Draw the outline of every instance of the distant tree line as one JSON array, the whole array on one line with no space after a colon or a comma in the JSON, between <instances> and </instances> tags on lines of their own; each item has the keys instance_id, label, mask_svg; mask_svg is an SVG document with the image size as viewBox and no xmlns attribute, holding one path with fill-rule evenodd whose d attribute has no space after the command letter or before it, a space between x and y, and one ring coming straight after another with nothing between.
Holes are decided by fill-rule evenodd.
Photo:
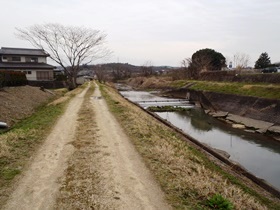
<instances>
[{"instance_id":1,"label":"distant tree line","mask_svg":"<svg viewBox=\"0 0 280 210\"><path fill-rule=\"evenodd\" d=\"M204 48L206 49L201 49L197 51L193 54L191 58L187 58L182 61L182 67L185 71L185 75L187 78L198 79L201 73L205 72L218 71L222 70L223 68L227 68L226 59L221 53L209 48ZM241 70L247 67L250 60L249 54L241 53L236 53L233 58L233 62L235 70ZM271 64L270 58L266 52L263 52L255 63L255 69L261 69L272 66L276 66L280 65L280 63L276 64Z\"/></svg>"}]
</instances>

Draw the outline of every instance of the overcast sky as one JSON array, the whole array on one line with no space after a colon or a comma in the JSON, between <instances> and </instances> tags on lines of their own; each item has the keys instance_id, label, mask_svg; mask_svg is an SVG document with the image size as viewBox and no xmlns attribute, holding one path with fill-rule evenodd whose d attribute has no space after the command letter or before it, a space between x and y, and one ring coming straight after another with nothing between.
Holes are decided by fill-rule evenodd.
<instances>
[{"instance_id":1,"label":"overcast sky","mask_svg":"<svg viewBox=\"0 0 280 210\"><path fill-rule=\"evenodd\" d=\"M110 59L106 61L96 61L96 63L105 62L119 62L142 65L149 61L154 65L161 65L180 66L180 62L185 58L191 57L193 53L200 49L211 48L223 54L227 59L232 60L234 54L239 53L249 54L252 67L262 52L267 52L273 62L280 62L280 0L101 0L0 0L1 5L0 20L0 47L20 47L33 48L27 41L19 40L15 35L15 28L25 28L35 24L56 23L74 26L82 26L101 30L108 34L107 40L109 48L114 52Z\"/></svg>"}]
</instances>

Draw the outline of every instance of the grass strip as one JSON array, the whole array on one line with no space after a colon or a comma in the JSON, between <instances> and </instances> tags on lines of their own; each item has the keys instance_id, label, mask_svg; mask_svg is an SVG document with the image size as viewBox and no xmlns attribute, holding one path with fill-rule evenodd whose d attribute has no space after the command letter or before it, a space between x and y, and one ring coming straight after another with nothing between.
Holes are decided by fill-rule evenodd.
<instances>
[{"instance_id":1,"label":"grass strip","mask_svg":"<svg viewBox=\"0 0 280 210\"><path fill-rule=\"evenodd\" d=\"M215 92L240 95L258 97L272 99L279 99L280 97L280 85L276 84L258 84L254 83L254 84L247 83L229 82L197 81L188 81L194 84L189 88L194 90L198 90Z\"/></svg>"},{"instance_id":2,"label":"grass strip","mask_svg":"<svg viewBox=\"0 0 280 210\"><path fill-rule=\"evenodd\" d=\"M236 209L279 209L280 207L277 199L269 199L259 194L244 184L237 178L223 170L212 162L202 153L183 140L179 135L144 112L139 108L126 101L113 89L107 86L101 85L101 91L108 104L110 109L131 139L139 153L140 153L160 184L166 195L168 202L176 209L212 209L204 204L212 197L218 194L232 203Z\"/></svg>"}]
</instances>

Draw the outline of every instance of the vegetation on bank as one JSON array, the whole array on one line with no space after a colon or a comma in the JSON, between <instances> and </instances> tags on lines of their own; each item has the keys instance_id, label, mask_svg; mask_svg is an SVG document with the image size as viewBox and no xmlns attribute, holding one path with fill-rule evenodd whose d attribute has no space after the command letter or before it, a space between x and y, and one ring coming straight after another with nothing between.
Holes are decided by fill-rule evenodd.
<instances>
[{"instance_id":1,"label":"vegetation on bank","mask_svg":"<svg viewBox=\"0 0 280 210\"><path fill-rule=\"evenodd\" d=\"M243 83L233 82L235 83L226 82L194 81L189 81L194 85L192 85L188 88L195 90L199 90L216 92L239 95L250 96L273 99L279 99L280 97L280 85L278 84L261 84Z\"/></svg>"},{"instance_id":2,"label":"vegetation on bank","mask_svg":"<svg viewBox=\"0 0 280 210\"><path fill-rule=\"evenodd\" d=\"M169 128L162 124L139 108L124 99L113 89L107 86L102 85L101 88L102 93L108 104L110 109L132 140L136 148L160 184L166 195L168 202L176 209L233 209L231 208L240 209L280 209L279 203L259 194L254 190L248 187L241 181L237 178L226 172L212 162L206 155L194 147L191 143L187 142L178 134Z\"/></svg>"},{"instance_id":3,"label":"vegetation on bank","mask_svg":"<svg viewBox=\"0 0 280 210\"><path fill-rule=\"evenodd\" d=\"M0 207L4 203L12 189L13 179L19 174L23 171L26 164L34 153L38 147L43 141L59 117L64 111L65 107L69 100L65 100L56 103L44 104L37 108L35 112L30 116L24 119L15 125L9 130L0 134ZM81 91L75 90L76 94ZM69 92L70 98L73 93Z\"/></svg>"},{"instance_id":4,"label":"vegetation on bank","mask_svg":"<svg viewBox=\"0 0 280 210\"><path fill-rule=\"evenodd\" d=\"M260 83L235 82L221 82L213 81L191 80L173 80L168 77L140 77L136 78L129 79L127 83L133 87L137 89L158 89L162 90L178 88L187 88L195 90L208 91L223 93L230 94L234 94L238 95L259 97L263 98L276 99L280 99L280 84Z\"/></svg>"}]
</instances>

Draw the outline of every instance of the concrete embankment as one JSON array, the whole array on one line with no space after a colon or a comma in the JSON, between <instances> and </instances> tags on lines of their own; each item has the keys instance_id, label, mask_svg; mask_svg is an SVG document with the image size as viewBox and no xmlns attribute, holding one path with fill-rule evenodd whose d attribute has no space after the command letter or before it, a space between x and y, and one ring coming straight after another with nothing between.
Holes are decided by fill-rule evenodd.
<instances>
[{"instance_id":1,"label":"concrete embankment","mask_svg":"<svg viewBox=\"0 0 280 210\"><path fill-rule=\"evenodd\" d=\"M217 118L223 119L230 123L244 125L244 128L261 133L275 133L280 136L280 100L273 99L269 99L254 97L220 93L204 91L199 91L193 90L186 88L182 88L176 90L168 91L168 95L174 97L184 98L189 97L190 100L197 102L204 109L209 111L206 112Z\"/></svg>"}]
</instances>

